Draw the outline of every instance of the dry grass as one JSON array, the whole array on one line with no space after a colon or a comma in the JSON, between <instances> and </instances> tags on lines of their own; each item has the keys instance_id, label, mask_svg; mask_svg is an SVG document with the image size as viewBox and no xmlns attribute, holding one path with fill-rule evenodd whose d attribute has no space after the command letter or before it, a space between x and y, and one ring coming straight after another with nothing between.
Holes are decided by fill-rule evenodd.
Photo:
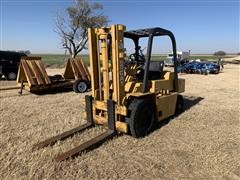
<instances>
[{"instance_id":1,"label":"dry grass","mask_svg":"<svg viewBox=\"0 0 240 180\"><path fill-rule=\"evenodd\" d=\"M97 179L101 178L108 179L219 179L236 179L240 177L240 167L239 144L240 140L239 119L239 65L226 65L223 73L216 75L180 75L186 79L186 89L185 96L188 109L178 117L173 119L144 138L140 139L135 139L127 135L117 137L95 150L71 160L60 163L56 163L53 159L56 155L69 149L102 132L104 128L100 127L86 131L82 134L78 134L72 138L59 142L53 146L36 151L31 150L33 144L64 131L77 126L85 122L83 117L84 107L84 95L71 92L38 96L24 92L23 97L19 97L16 90L4 91L0 92L0 100L1 104L0 111L0 179ZM1 82L1 87L8 82Z\"/></svg>"},{"instance_id":2,"label":"dry grass","mask_svg":"<svg viewBox=\"0 0 240 180\"><path fill-rule=\"evenodd\" d=\"M240 61L240 56L235 56L237 57L228 58L224 58L223 60L224 62L233 63L238 63L239 65Z\"/></svg>"}]
</instances>

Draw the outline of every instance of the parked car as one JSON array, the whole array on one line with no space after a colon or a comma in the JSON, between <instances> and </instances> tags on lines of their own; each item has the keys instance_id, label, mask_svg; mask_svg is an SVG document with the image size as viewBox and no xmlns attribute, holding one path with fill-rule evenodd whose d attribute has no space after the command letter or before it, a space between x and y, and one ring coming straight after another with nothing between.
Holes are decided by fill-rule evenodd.
<instances>
[{"instance_id":1,"label":"parked car","mask_svg":"<svg viewBox=\"0 0 240 180\"><path fill-rule=\"evenodd\" d=\"M0 79L4 75L7 80L15 80L17 78L18 68L18 67L20 63L21 57L26 56L26 55L27 54L18 52L10 51L0 51Z\"/></svg>"}]
</instances>

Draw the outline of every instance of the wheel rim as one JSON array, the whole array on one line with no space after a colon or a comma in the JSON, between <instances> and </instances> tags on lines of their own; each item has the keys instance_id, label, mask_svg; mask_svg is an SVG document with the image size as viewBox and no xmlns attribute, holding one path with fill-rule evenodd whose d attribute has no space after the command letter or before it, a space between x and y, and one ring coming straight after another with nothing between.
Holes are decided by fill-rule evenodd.
<instances>
[{"instance_id":1,"label":"wheel rim","mask_svg":"<svg viewBox=\"0 0 240 180\"><path fill-rule=\"evenodd\" d=\"M85 92L87 88L87 86L85 82L80 82L78 85L78 91L81 92Z\"/></svg>"},{"instance_id":2,"label":"wheel rim","mask_svg":"<svg viewBox=\"0 0 240 180\"><path fill-rule=\"evenodd\" d=\"M16 79L16 74L14 72L10 72L8 75L8 79L12 80Z\"/></svg>"}]
</instances>

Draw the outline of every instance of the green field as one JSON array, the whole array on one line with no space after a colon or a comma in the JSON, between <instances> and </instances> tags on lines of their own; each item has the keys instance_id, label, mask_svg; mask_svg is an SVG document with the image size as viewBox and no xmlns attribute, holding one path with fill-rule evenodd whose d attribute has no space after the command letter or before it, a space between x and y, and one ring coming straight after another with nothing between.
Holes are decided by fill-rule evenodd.
<instances>
[{"instance_id":1,"label":"green field","mask_svg":"<svg viewBox=\"0 0 240 180\"><path fill-rule=\"evenodd\" d=\"M70 56L66 55L68 56L57 54L33 54L33 56L38 56L42 57L42 61L43 61L46 67L56 68L60 68L64 67L67 61L67 60ZM89 56L87 55L83 55L79 56L82 57L89 66Z\"/></svg>"},{"instance_id":2,"label":"green field","mask_svg":"<svg viewBox=\"0 0 240 180\"><path fill-rule=\"evenodd\" d=\"M61 68L65 66L65 62L66 63L69 56L62 55L56 54L33 54L33 56L41 56L43 61L46 66L46 67L57 68ZM200 59L204 61L209 60L217 60L217 57L213 55L193 55L189 58L193 60L198 59ZM166 56L164 55L152 55L152 57L151 59L156 61L158 60L162 60L166 59ZM87 55L80 55L80 57L82 57L89 66L89 56ZM226 58L229 57L233 57L231 56L225 56Z\"/></svg>"}]
</instances>

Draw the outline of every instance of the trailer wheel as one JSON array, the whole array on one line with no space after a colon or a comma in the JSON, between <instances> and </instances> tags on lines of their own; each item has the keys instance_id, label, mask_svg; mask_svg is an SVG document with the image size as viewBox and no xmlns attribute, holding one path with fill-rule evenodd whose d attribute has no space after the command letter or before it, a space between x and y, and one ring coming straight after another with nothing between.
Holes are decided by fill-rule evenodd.
<instances>
[{"instance_id":1,"label":"trailer wheel","mask_svg":"<svg viewBox=\"0 0 240 180\"><path fill-rule=\"evenodd\" d=\"M76 80L73 84L73 88L74 92L78 93L82 93L87 91L88 87L87 83L84 81L80 79Z\"/></svg>"},{"instance_id":2,"label":"trailer wheel","mask_svg":"<svg viewBox=\"0 0 240 180\"><path fill-rule=\"evenodd\" d=\"M184 103L183 96L182 95L178 95L176 105L175 112L175 116L177 116L181 114L184 110Z\"/></svg>"},{"instance_id":3,"label":"trailer wheel","mask_svg":"<svg viewBox=\"0 0 240 180\"><path fill-rule=\"evenodd\" d=\"M143 99L135 99L130 103L129 108L130 112L131 110L131 114L129 118L126 118L126 122L128 123L131 135L136 138L139 138L144 136L148 134L150 131L154 122L155 117L155 113L154 108L151 102Z\"/></svg>"}]
</instances>

